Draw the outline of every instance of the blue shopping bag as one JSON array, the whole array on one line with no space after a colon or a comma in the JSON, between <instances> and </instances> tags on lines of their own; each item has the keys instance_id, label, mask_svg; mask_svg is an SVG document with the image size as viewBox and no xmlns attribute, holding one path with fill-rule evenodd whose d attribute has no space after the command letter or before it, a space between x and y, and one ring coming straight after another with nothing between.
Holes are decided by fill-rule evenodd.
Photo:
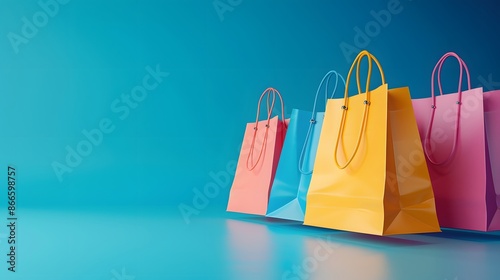
<instances>
[{"instance_id":1,"label":"blue shopping bag","mask_svg":"<svg viewBox=\"0 0 500 280\"><path fill-rule=\"evenodd\" d=\"M345 86L345 81L343 77L335 71L329 71L323 78L317 90L312 112L297 109L293 109L291 114L288 128L277 169L271 190L269 200L266 216L271 217L299 221L303 221L305 212L306 200L307 191L311 180L315 157L324 116L324 112L317 112L317 108L318 98L324 85L325 98L325 102L328 97L328 92L330 80L335 77L335 85L330 98L332 98L339 84L339 78Z\"/></svg>"}]
</instances>

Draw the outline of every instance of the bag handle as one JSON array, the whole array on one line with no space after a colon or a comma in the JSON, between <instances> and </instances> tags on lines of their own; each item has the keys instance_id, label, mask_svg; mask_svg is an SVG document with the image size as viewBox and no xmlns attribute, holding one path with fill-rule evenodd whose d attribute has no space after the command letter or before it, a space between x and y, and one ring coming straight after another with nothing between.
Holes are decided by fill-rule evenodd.
<instances>
[{"instance_id":1,"label":"bag handle","mask_svg":"<svg viewBox=\"0 0 500 280\"><path fill-rule=\"evenodd\" d=\"M462 93L463 71L465 69L469 90L471 89L470 74L467 66L463 60L454 52L448 52L440 58L433 70L431 80L431 96L432 100L431 109L432 109L428 127L424 141L424 152L428 160L433 164L438 166L445 165L452 161L456 153L458 143L462 100ZM437 71L438 86L440 95L443 95L441 80L441 72L444 62L451 57L457 58L460 68L458 87L458 100L455 102L458 107L456 115L455 128L455 133L451 152L445 160L440 162L436 161L431 155L431 137L433 125L434 124L435 112L437 108L436 104L436 100L434 79Z\"/></svg>"},{"instance_id":2,"label":"bag handle","mask_svg":"<svg viewBox=\"0 0 500 280\"><path fill-rule=\"evenodd\" d=\"M348 73L344 97L344 105L341 107L342 111L342 115L337 140L335 145L334 158L336 166L340 169L345 169L352 161L358 152L363 135L366 129L370 104L370 83L372 71L372 61L375 62L380 72L382 84L385 84L385 76L382 68L378 60L372 54L365 50L363 50L358 55L354 61ZM357 67L356 76L358 90L358 94L361 94L360 77L359 73L360 63L365 56L368 60L368 71L366 83L366 97L364 101L364 107L363 120L360 128L357 142L354 151L345 164L340 165L338 159L338 151L340 140L343 136L346 120L346 118L349 106L348 88L352 72L355 66Z\"/></svg>"},{"instance_id":3,"label":"bag handle","mask_svg":"<svg viewBox=\"0 0 500 280\"><path fill-rule=\"evenodd\" d=\"M455 57L464 68L465 69L468 86L468 90L472 89L471 88L471 82L469 70L467 66L461 57L459 57L456 53L450 52L449 52L442 57L442 61L438 69L438 75L437 73L438 82L438 86L440 93L440 95L443 95L443 93L441 81L441 74L442 66L444 65L444 61L449 57L451 56ZM460 79L459 83L459 87L458 91L460 91L462 79ZM461 91L460 94L462 94Z\"/></svg>"},{"instance_id":4,"label":"bag handle","mask_svg":"<svg viewBox=\"0 0 500 280\"><path fill-rule=\"evenodd\" d=\"M259 163L267 143L268 133L270 126L270 122L272 114L272 111L275 105L276 95L278 96L281 104L281 115L283 123L286 127L284 115L284 103L281 95L278 90L271 87L265 90L260 96L257 108L256 121L255 123L253 136L249 154L246 162L246 166L249 171L252 171ZM257 134L259 123L260 108L263 97L267 95L267 121L265 126L266 132L265 130L264 138L261 149L256 162L252 166L250 163L250 159L253 158L255 147L255 142ZM271 94L273 98L271 103L269 103Z\"/></svg>"},{"instance_id":5,"label":"bag handle","mask_svg":"<svg viewBox=\"0 0 500 280\"><path fill-rule=\"evenodd\" d=\"M315 116L316 110L319 94L323 85L325 84L325 89L324 93L325 101L325 107L328 98L333 98L337 90L339 82L339 77L345 86L345 80L342 75L340 75L337 71L332 70L325 74L325 75L322 79L317 89L311 117L309 127L307 132L305 141L300 154L298 165L298 169L301 174L306 175L311 174L313 170L309 171L304 171L303 166L305 154L305 150L310 139L313 126L316 124ZM333 76L335 76L335 85L333 90L330 96L328 97L328 90L330 81Z\"/></svg>"}]
</instances>

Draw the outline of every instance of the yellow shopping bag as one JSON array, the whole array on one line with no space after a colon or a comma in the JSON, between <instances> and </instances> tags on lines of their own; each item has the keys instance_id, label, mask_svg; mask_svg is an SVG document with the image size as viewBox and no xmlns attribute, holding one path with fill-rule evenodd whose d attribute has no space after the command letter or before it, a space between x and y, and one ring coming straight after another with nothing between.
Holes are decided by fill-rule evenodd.
<instances>
[{"instance_id":1,"label":"yellow shopping bag","mask_svg":"<svg viewBox=\"0 0 500 280\"><path fill-rule=\"evenodd\" d=\"M363 51L355 58L347 77L348 86L353 69L357 68L356 77L359 94L349 97L347 85L344 98L328 100L323 127L320 138L310 187L308 191L304 225L315 226L378 235L383 235L434 232L440 231L435 208L434 196L414 114L408 87L393 89L388 89L382 69L377 59L367 51ZM369 90L372 70L372 60L381 72L382 85L374 90ZM368 72L365 92L361 94L360 77L360 63L366 56L368 61Z\"/></svg>"}]
</instances>

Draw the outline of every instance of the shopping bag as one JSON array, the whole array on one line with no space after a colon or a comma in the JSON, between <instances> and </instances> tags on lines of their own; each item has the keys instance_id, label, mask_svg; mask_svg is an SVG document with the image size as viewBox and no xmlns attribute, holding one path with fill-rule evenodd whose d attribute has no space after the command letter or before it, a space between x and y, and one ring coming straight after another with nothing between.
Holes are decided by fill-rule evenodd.
<instances>
[{"instance_id":1,"label":"shopping bag","mask_svg":"<svg viewBox=\"0 0 500 280\"><path fill-rule=\"evenodd\" d=\"M440 231L435 209L434 196L412 107L409 88L388 89L382 69L377 59L366 51L362 51L356 58L347 76L345 95L343 99L332 99L328 100L310 186L308 191L304 224L313 226L378 235L436 232ZM381 73L382 85L373 90L369 90L373 60ZM368 72L365 92L361 93L360 78L360 63L365 56L368 60ZM358 94L350 97L348 91L351 74L355 66Z\"/></svg>"},{"instance_id":2,"label":"shopping bag","mask_svg":"<svg viewBox=\"0 0 500 280\"><path fill-rule=\"evenodd\" d=\"M269 88L264 91L260 97L257 109L256 122L247 124L234 178L229 197L227 211L261 215L266 215L270 189L272 185L287 129L287 122L284 118L284 106L281 94L275 88ZM266 97L267 103L267 119L259 121L261 106L264 97ZM281 105L281 120L278 116L272 117L272 112L278 98Z\"/></svg>"},{"instance_id":3,"label":"shopping bag","mask_svg":"<svg viewBox=\"0 0 500 280\"><path fill-rule=\"evenodd\" d=\"M500 90L494 90L483 93L485 116L485 124L487 140L488 153L491 169L494 188L489 190L489 196L488 200L492 206L492 212L496 213L493 215L498 215L498 210L500 207L500 129L498 129L498 125L500 122ZM500 218L496 217L493 220L496 224ZM495 225L495 230L498 229L498 225ZM490 230L494 230L492 226Z\"/></svg>"},{"instance_id":4,"label":"shopping bag","mask_svg":"<svg viewBox=\"0 0 500 280\"><path fill-rule=\"evenodd\" d=\"M330 97L332 99L339 84L339 77L345 86L345 79L335 71L329 71L323 78L317 90L312 112L297 109L293 109L290 118L290 122L287 131L276 173L272 187L266 216L270 217L300 221L304 221L304 216L307 192L311 179L314 161L324 116L324 112L317 112L318 98L321 90L324 84L324 98L326 102L328 96L330 79L335 77L335 85Z\"/></svg>"},{"instance_id":5,"label":"shopping bag","mask_svg":"<svg viewBox=\"0 0 500 280\"><path fill-rule=\"evenodd\" d=\"M432 73L431 84L431 97L412 100L422 140L436 199L436 204L439 221L442 227L482 231L500 230L499 197L500 192L498 183L495 190L494 180L499 181L499 146L500 136L497 129L492 126L500 120L500 97L498 92L483 93L483 88L471 88L469 71L465 63L456 53L451 52L445 54L437 63ZM441 68L445 61L451 57L457 58L460 66L460 74L457 92L443 95L441 84ZM434 80L437 73L440 94L436 96ZM462 90L463 74L465 70L467 85L467 90Z\"/></svg>"}]
</instances>

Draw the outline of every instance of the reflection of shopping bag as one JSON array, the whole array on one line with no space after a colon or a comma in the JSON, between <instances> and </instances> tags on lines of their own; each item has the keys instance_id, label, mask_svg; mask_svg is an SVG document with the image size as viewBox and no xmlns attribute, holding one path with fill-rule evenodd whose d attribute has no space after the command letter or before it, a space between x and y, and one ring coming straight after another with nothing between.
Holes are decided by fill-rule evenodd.
<instances>
[{"instance_id":1,"label":"reflection of shopping bag","mask_svg":"<svg viewBox=\"0 0 500 280\"><path fill-rule=\"evenodd\" d=\"M499 146L500 138L500 132L492 126L499 123L500 119L500 92L491 92L483 94L482 88L471 89L469 72L466 65L460 57L454 53L447 53L438 62L432 74L432 94L430 98L417 99L413 100L415 113L426 154L433 186L436 198L436 204L439 220L442 227L456 228L483 231L500 230L499 198L500 192L499 162L500 156ZM458 92L449 94L443 95L441 85L441 67L448 57L455 57L460 65L460 78ZM437 72L440 95L434 96L434 77ZM462 76L465 69L469 89L462 91ZM494 181L499 182L494 187Z\"/></svg>"},{"instance_id":2,"label":"reflection of shopping bag","mask_svg":"<svg viewBox=\"0 0 500 280\"><path fill-rule=\"evenodd\" d=\"M270 195L267 216L272 217L299 221L303 221L305 209L307 191L310 183L313 166L324 116L324 112L316 112L318 97L324 83L325 85L325 102L327 97L329 80L334 76L336 80L332 98L339 83L339 77L345 85L344 78L334 71L330 71L325 75L318 88L312 112L293 109L292 112L283 147Z\"/></svg>"},{"instance_id":3,"label":"reflection of shopping bag","mask_svg":"<svg viewBox=\"0 0 500 280\"><path fill-rule=\"evenodd\" d=\"M235 176L230 193L227 211L262 215L266 214L270 189L274 178L284 139L286 133L287 125L284 119L284 106L282 98L280 94L276 89L268 88L261 95L258 105L256 122L247 124L242 146L240 153ZM259 122L260 107L262 100L267 95L267 119ZM272 113L277 97L281 103L282 117L281 121L278 116L272 118Z\"/></svg>"},{"instance_id":4,"label":"reflection of shopping bag","mask_svg":"<svg viewBox=\"0 0 500 280\"><path fill-rule=\"evenodd\" d=\"M391 263L387 259L390 254L365 246L361 246L344 241L335 237L338 235L327 235L325 239L321 238L311 238L309 237L303 238L305 248L304 253L305 257L301 267L303 274L295 273L291 271L283 276L290 276L282 279L317 279L368 280L382 280L393 279L389 274L394 272L389 268ZM318 267L312 272L309 267ZM300 277L304 274L309 277ZM299 275L300 278L292 278Z\"/></svg>"},{"instance_id":5,"label":"reflection of shopping bag","mask_svg":"<svg viewBox=\"0 0 500 280\"><path fill-rule=\"evenodd\" d=\"M226 243L218 244L220 252L226 249L227 260L231 263L227 265L226 277L221 276L220 271L218 277L199 277L206 279L234 279L243 280L270 279L269 274L273 274L273 270L278 270L279 266L274 265L274 262L269 261L272 257L275 250L275 245L271 238L273 237L267 225L229 219L225 219L227 234L222 238Z\"/></svg>"},{"instance_id":6,"label":"reflection of shopping bag","mask_svg":"<svg viewBox=\"0 0 500 280\"><path fill-rule=\"evenodd\" d=\"M413 111L408 88L388 89L381 66L376 58L366 51L362 51L354 61L347 78L348 85L353 69L357 64L357 74L358 94L349 98L347 86L344 99L328 99L322 131L320 137L313 174L307 197L306 211L304 224L335 229L379 235L428 232L440 232L435 209L433 193ZM359 73L360 62L364 57L368 57L368 76L365 94L360 92ZM378 65L382 78L382 85L374 90L370 90L372 60Z\"/></svg>"}]
</instances>

